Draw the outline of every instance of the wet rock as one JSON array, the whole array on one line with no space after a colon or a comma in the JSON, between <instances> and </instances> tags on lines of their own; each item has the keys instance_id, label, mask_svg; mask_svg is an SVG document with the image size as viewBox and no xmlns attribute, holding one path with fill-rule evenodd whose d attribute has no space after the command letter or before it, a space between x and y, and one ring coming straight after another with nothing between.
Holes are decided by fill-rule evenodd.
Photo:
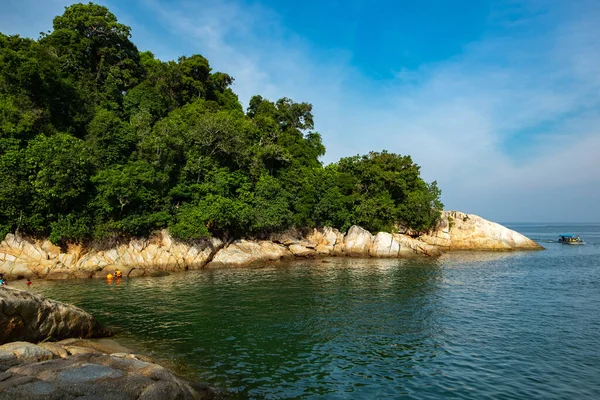
<instances>
[{"instance_id":1,"label":"wet rock","mask_svg":"<svg viewBox=\"0 0 600 400\"><path fill-rule=\"evenodd\" d=\"M127 274L127 277L133 278L134 277L140 277L145 275L145 270L137 268L133 269Z\"/></svg>"}]
</instances>

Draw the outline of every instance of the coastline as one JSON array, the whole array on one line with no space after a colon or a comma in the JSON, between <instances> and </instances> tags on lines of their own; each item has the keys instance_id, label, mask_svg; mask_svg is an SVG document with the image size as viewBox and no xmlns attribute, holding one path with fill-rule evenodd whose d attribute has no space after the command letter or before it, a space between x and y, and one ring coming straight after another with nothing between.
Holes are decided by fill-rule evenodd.
<instances>
[{"instance_id":1,"label":"coastline","mask_svg":"<svg viewBox=\"0 0 600 400\"><path fill-rule=\"evenodd\" d=\"M304 334L312 335L314 323L348 317L344 337L350 340L337 343L343 349L354 349L352 339L366 333L354 331L357 327L383 323L377 333L386 332L387 321L397 327L399 337L390 343L410 343L412 331L404 331L404 326L422 327L421 337L429 337L427 333L447 334L436 330L439 325L419 322L423 311L438 310L433 314L424 314L428 321L438 321L450 308L459 320L442 320L451 329L459 329L460 346L470 345L470 325L462 323L460 318L471 318L476 315L503 331L504 327L512 327L515 334L522 328L511 324L515 311L513 301L528 296L535 305L539 295L545 293L545 321L552 322L552 293L547 291L547 287L559 288L565 280L545 279L561 271L581 284L571 295L586 297L594 288L577 278L593 271L593 267L564 269L564 256L575 256L582 249L588 254L597 254L597 247L572 248L549 243L545 252L448 252L438 259L390 260L373 259L329 258L325 264L321 260L293 261L293 268L287 263L264 268L224 269L173 274L168 277L124 280L124 287L117 287L98 280L66 282L34 282L32 287L49 297L76 304L101 318L104 310L119 314L128 308L136 311L136 319L122 327L138 327L145 322L185 321L185 315L195 315L196 324L182 331L179 326L153 327L151 336L137 342L134 335L118 336L118 342L140 353L151 355L161 365L171 369L165 359L179 366L188 356L198 359L189 365L191 374L177 373L189 379L204 382L204 377L214 375L216 379L206 378L206 382L224 390L243 386L253 393L285 393L283 385L258 384L257 377L268 379L268 375L260 375L264 348L269 346L270 336L257 349L260 353L251 355L254 362L241 372L230 377L226 374L227 365L242 361L235 352L227 353L228 348L236 349L237 341L229 342L227 338L246 332L249 341L259 340L264 329L258 329L256 320L268 314L268 320L259 325L266 327L287 322ZM416 389L438 381L434 373L440 363L424 360L422 365L428 373L411 386ZM519 230L533 238L554 238L558 227L549 227L543 231ZM444 361L456 378L465 371L453 369L452 363L470 353L462 347L460 353L454 353ZM315 368L318 363L310 363L304 368L305 359L286 352L289 360L295 360L295 366L305 372ZM394 359L382 364L373 358L372 370L383 374L394 367ZM348 313L347 303L366 305L352 311L362 310L358 319ZM282 325L271 340L284 343L286 325ZM470 392L475 398L490 389L489 381ZM508 306L500 311L503 317L499 322L494 307L499 301ZM317 361L326 360L328 347L319 346L322 352L315 354ZM374 342L372 348L389 351L388 343ZM161 352L154 348L154 342L173 338L172 344L160 343ZM208 349L200 354L185 354L186 348ZM522 345L519 352L526 360L529 355L527 345ZM243 303L251 299L253 303L245 305L243 315L235 313ZM537 315L537 307L526 307L529 317ZM544 327L526 318L524 324L528 327ZM157 292L163 301L144 301ZM180 307L168 307L179 303L183 298L189 298L189 303ZM218 325L213 324L223 312L228 317ZM504 393L510 393L510 386L494 386ZM182 343L181 339L196 332L193 340ZM211 370L215 361L222 361L225 366ZM119 317L114 316L105 321L111 327ZM598 243L598 236L586 235L591 243ZM396 314L390 311L407 309L415 312ZM514 376L527 373L521 364ZM511 335L511 343L521 343L517 335ZM309 385L329 382L314 378ZM231 324L238 327L231 332L225 329ZM338 326L333 322L324 326L333 329ZM416 392L429 395L432 391L420 390ZM335 306L330 301L335 298L341 301ZM87 291L91 295L79 303ZM543 266L556 266L548 272ZM357 393L366 398L366 390ZM372 301L381 306L374 310ZM124 306L113 309L115 302ZM213 329L219 333L209 337ZM272 359L273 365L277 365L278 359ZM293 387L307 388L308 384ZM424 295L429 301L421 302ZM491 311L482 314L483 308ZM409 358L405 365L412 365ZM535 386L541 390L547 386ZM91 291L97 287L102 291Z\"/></svg>"},{"instance_id":2,"label":"coastline","mask_svg":"<svg viewBox=\"0 0 600 400\"><path fill-rule=\"evenodd\" d=\"M47 240L35 240L8 234L0 244L0 272L8 279L56 279L103 278L118 267L126 277L153 276L171 272L223 267L244 267L285 260L328 257L384 258L437 257L447 251L500 251L541 250L543 247L524 236L499 224L484 219L478 216L455 211L444 211L434 231L419 235L411 232L398 233L380 232L373 234L358 226L353 226L345 233L330 227L316 228L305 234L293 230L272 235L264 240L243 239L225 242L218 238L188 243L177 241L165 229L148 239L134 239L101 249L85 247L79 244L70 245L65 250L55 246Z\"/></svg>"}]
</instances>

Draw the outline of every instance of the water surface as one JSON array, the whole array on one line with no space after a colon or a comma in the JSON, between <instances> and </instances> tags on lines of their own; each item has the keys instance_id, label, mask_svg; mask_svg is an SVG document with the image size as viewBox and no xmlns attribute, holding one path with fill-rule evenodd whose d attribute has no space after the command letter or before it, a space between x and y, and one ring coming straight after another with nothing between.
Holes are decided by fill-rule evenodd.
<instances>
[{"instance_id":1,"label":"water surface","mask_svg":"<svg viewBox=\"0 0 600 400\"><path fill-rule=\"evenodd\" d=\"M185 375L228 390L236 398L459 398L474 399L547 398L600 398L600 224L566 226L547 224L515 224L511 226L547 247L547 251L506 253L452 253L437 259L397 260L333 259L290 263L283 266L248 269L227 269L183 273L160 278L125 279L118 284L95 280L35 282L31 290L80 306L117 331L117 341L165 361ZM555 243L558 233L565 232L579 233L588 243L582 247Z\"/></svg>"}]
</instances>

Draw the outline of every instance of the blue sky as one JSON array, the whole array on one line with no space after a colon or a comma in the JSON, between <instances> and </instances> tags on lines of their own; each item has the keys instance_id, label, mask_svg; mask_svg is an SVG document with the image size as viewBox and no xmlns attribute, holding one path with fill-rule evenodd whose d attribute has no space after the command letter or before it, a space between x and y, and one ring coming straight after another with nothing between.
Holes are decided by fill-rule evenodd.
<instances>
[{"instance_id":1,"label":"blue sky","mask_svg":"<svg viewBox=\"0 0 600 400\"><path fill-rule=\"evenodd\" d=\"M274 100L283 96L313 104L317 130L322 134L327 150L325 164L343 157L383 149L411 156L422 168L424 179L438 181L446 208L474 213L495 221L600 222L600 2L591 0L423 1L306 0L301 2L274 0L102 0L133 32L133 40L141 50L150 50L163 60L196 53L206 55L214 69L226 72L235 77L234 89L244 104L255 93ZM51 28L51 19L72 2L61 0L2 0L0 7L0 32L32 37Z\"/></svg>"}]
</instances>

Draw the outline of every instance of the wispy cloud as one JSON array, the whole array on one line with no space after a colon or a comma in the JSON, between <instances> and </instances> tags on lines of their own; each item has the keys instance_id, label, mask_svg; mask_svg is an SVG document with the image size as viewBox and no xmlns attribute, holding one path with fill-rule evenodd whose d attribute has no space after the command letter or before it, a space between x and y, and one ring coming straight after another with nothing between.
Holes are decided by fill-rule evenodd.
<instances>
[{"instance_id":1,"label":"wispy cloud","mask_svg":"<svg viewBox=\"0 0 600 400\"><path fill-rule=\"evenodd\" d=\"M215 69L230 73L236 79L234 89L245 104L254 93L273 99L285 96L313 103L317 129L322 133L328 152L324 159L327 164L341 157L383 149L409 155L421 166L425 179L437 179L444 193L443 199L448 207L476 213L495 220L600 220L600 107L600 23L600 3L593 1L568 2L540 0L498 2L488 17L489 30L480 40L465 45L461 52L444 61L422 65L416 71L390 65L390 69L399 71L394 79L376 82L351 65L352 54L336 49L323 49L287 29L276 11L258 4L232 0L190 1L138 0L138 4L154 21L142 20L134 14L125 15L125 22L133 25L135 42L141 47L154 50L160 58L172 58L182 54L200 53L208 58ZM155 26L160 26L168 35L151 34ZM106 5L120 7L114 0L106 0ZM564 202L579 204L574 208L565 208Z\"/></svg>"},{"instance_id":2,"label":"wispy cloud","mask_svg":"<svg viewBox=\"0 0 600 400\"><path fill-rule=\"evenodd\" d=\"M596 72L600 59L598 10L594 7L565 11L556 4L548 9L548 3L514 2L513 7L496 9L490 16L490 23L498 28L478 42L467 45L462 53L446 61L423 66L417 71L401 71L394 81L372 82L349 65L349 54L338 53L328 58L314 53L310 43L305 43L281 26L273 11L226 1L205 3L197 10L185 3L167 8L155 0L151 4L160 17L179 35L185 35L218 66L236 76L236 88L243 101L258 93L274 98L284 96L314 103L318 127L322 132L329 152L324 161L331 162L340 157L382 149L411 155L421 165L426 178L437 179L444 190L444 200L451 208L466 208L497 219L527 219L532 210L514 208L513 201L501 202L497 199L529 199L527 207L546 208L545 219L562 219L546 203L555 201L556 191L584 191L581 210L576 219L594 218L600 220L595 204L600 198L600 189L589 190L590 185L600 188L600 135L599 131L600 75Z\"/></svg>"}]
</instances>

